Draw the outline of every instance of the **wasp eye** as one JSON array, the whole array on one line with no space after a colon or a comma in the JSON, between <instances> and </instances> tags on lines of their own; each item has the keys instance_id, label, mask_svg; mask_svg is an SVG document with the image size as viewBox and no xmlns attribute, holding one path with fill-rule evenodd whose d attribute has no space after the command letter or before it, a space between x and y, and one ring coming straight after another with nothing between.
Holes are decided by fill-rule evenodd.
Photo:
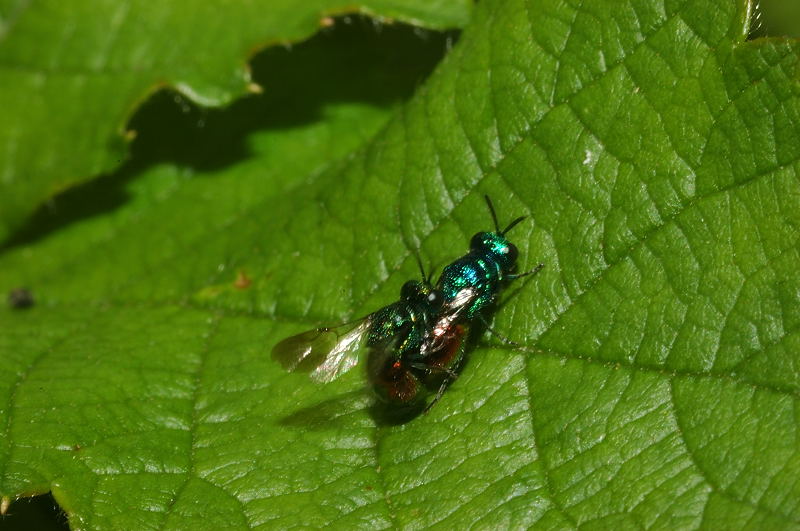
<instances>
[{"instance_id":1,"label":"wasp eye","mask_svg":"<svg viewBox=\"0 0 800 531\"><path fill-rule=\"evenodd\" d=\"M470 250L479 250L484 248L486 244L486 239L487 233L484 232L480 232L473 235L470 242Z\"/></svg>"},{"instance_id":2,"label":"wasp eye","mask_svg":"<svg viewBox=\"0 0 800 531\"><path fill-rule=\"evenodd\" d=\"M514 264L518 257L518 251L517 247L513 244L509 243L507 247L507 253L506 253L509 264Z\"/></svg>"},{"instance_id":3,"label":"wasp eye","mask_svg":"<svg viewBox=\"0 0 800 531\"><path fill-rule=\"evenodd\" d=\"M427 299L429 303L432 308L436 308L440 307L443 302L443 296L441 291L437 290L433 290L428 294Z\"/></svg>"},{"instance_id":4,"label":"wasp eye","mask_svg":"<svg viewBox=\"0 0 800 531\"><path fill-rule=\"evenodd\" d=\"M415 297L420 293L420 289L419 282L410 280L403 284L401 291L401 299L411 299Z\"/></svg>"}]
</instances>

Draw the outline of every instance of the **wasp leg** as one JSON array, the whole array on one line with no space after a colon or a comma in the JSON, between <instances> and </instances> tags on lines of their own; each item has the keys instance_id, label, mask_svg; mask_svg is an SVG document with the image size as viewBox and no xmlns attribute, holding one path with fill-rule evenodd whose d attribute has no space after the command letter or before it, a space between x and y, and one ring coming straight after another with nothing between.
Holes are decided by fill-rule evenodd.
<instances>
[{"instance_id":1,"label":"wasp leg","mask_svg":"<svg viewBox=\"0 0 800 531\"><path fill-rule=\"evenodd\" d=\"M423 414L427 414L440 399L443 395L448 385L454 380L449 376L444 379L432 401L427 405L423 411Z\"/></svg>"},{"instance_id":2,"label":"wasp leg","mask_svg":"<svg viewBox=\"0 0 800 531\"><path fill-rule=\"evenodd\" d=\"M429 374L436 372L445 374L447 378L454 379L457 377L457 373L450 369L446 368L431 366L421 363L411 363L410 367L423 371Z\"/></svg>"},{"instance_id":3,"label":"wasp leg","mask_svg":"<svg viewBox=\"0 0 800 531\"><path fill-rule=\"evenodd\" d=\"M504 343L518 348L524 348L524 345L508 338L494 330L486 321L483 316L478 316L478 317L487 330L499 339Z\"/></svg>"},{"instance_id":4,"label":"wasp leg","mask_svg":"<svg viewBox=\"0 0 800 531\"><path fill-rule=\"evenodd\" d=\"M432 401L427 405L423 411L423 414L427 414L430 410L440 399L449 385L457 378L458 374L452 370L447 368L433 366L433 367L420 363L412 363L411 367L424 371L428 374L435 373L433 372L443 373L445 376L437 391L437 392Z\"/></svg>"},{"instance_id":5,"label":"wasp leg","mask_svg":"<svg viewBox=\"0 0 800 531\"><path fill-rule=\"evenodd\" d=\"M519 274L511 274L506 276L510 280L516 279L530 275L534 275L540 271L544 267L544 263L540 263L533 269L527 272Z\"/></svg>"}]
</instances>

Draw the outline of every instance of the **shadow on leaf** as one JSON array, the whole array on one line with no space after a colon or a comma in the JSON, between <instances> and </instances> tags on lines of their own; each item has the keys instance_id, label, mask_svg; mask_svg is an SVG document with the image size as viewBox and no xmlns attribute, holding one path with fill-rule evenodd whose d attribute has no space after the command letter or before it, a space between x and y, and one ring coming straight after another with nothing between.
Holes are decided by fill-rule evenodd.
<instances>
[{"instance_id":1,"label":"shadow on leaf","mask_svg":"<svg viewBox=\"0 0 800 531\"><path fill-rule=\"evenodd\" d=\"M424 411L424 403L408 408L399 408L395 406L379 402L366 390L357 390L300 409L282 418L278 422L280 426L316 431L337 430L350 427L363 427L371 425L364 416L358 414L366 411L376 426L391 426L404 424L418 417Z\"/></svg>"}]
</instances>

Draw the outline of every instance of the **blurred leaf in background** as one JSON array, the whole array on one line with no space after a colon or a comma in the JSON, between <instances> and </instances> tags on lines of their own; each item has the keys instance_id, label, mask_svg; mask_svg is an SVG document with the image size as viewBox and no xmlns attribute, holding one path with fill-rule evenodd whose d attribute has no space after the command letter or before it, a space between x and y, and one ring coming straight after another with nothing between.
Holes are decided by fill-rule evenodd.
<instances>
[{"instance_id":1,"label":"blurred leaf in background","mask_svg":"<svg viewBox=\"0 0 800 531\"><path fill-rule=\"evenodd\" d=\"M751 35L753 37L789 37L796 38L800 37L800 2L780 0L761 0L755 4L755 20L753 29Z\"/></svg>"}]
</instances>

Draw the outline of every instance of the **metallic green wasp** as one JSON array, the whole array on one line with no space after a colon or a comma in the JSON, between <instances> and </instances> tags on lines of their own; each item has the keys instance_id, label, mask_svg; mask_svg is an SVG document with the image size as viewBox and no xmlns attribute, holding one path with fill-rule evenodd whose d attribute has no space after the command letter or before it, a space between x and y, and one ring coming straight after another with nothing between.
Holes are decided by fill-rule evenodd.
<instances>
[{"instance_id":1,"label":"metallic green wasp","mask_svg":"<svg viewBox=\"0 0 800 531\"><path fill-rule=\"evenodd\" d=\"M504 230L500 230L495 210L489 196L484 196L495 226L495 232L478 232L471 239L469 252L444 268L436 286L442 293L443 301L435 322L421 349L428 366L435 366L446 374L436 396L428 406L432 407L439 399L446 388L457 375L456 371L463 361L465 339L476 320L489 329L486 317L503 288L511 281L541 271L543 263L527 273L515 274L519 249L507 239L506 234L526 217L519 217L510 222ZM504 338L495 332L495 334L506 342L516 345L513 341Z\"/></svg>"},{"instance_id":2,"label":"metallic green wasp","mask_svg":"<svg viewBox=\"0 0 800 531\"><path fill-rule=\"evenodd\" d=\"M425 407L426 411L437 402L448 385L456 378L458 369L463 360L465 340L474 321L479 319L486 327L485 315L505 285L512 280L538 272L543 264L524 274L515 274L518 250L506 237L508 231L522 221L524 217L516 218L501 232L491 200L485 196L495 227L495 232L479 232L472 237L468 253L445 267L435 288L423 271L423 281L408 281L402 287L399 300L357 321L334 327L318 328L284 339L271 350L273 357L289 370L309 372L312 379L321 382L331 381L358 364L362 347L367 349L367 375L378 397L387 403L403 406L419 405L427 389L438 388L435 398Z\"/></svg>"},{"instance_id":3,"label":"metallic green wasp","mask_svg":"<svg viewBox=\"0 0 800 531\"><path fill-rule=\"evenodd\" d=\"M503 287L513 280L538 272L544 265L540 264L530 272L515 274L518 256L518 248L506 238L506 233L525 219L525 215L514 219L504 230L500 231L494 207L489 197L484 196L495 226L495 232L477 232L471 239L469 252L445 267L436 287L443 292L445 312L456 313L460 319L470 320L483 317L482 312L493 305Z\"/></svg>"},{"instance_id":4,"label":"metallic green wasp","mask_svg":"<svg viewBox=\"0 0 800 531\"><path fill-rule=\"evenodd\" d=\"M333 380L356 365L362 357L361 352L364 347L367 352L367 376L378 397L388 403L403 406L417 405L425 395L426 379L435 370L428 366L423 353L442 303L442 293L433 287L423 271L423 281L407 281L401 288L400 300L378 310L357 321L334 327L317 328L285 339L274 346L271 356L289 370L308 372L313 380L325 383Z\"/></svg>"}]
</instances>

